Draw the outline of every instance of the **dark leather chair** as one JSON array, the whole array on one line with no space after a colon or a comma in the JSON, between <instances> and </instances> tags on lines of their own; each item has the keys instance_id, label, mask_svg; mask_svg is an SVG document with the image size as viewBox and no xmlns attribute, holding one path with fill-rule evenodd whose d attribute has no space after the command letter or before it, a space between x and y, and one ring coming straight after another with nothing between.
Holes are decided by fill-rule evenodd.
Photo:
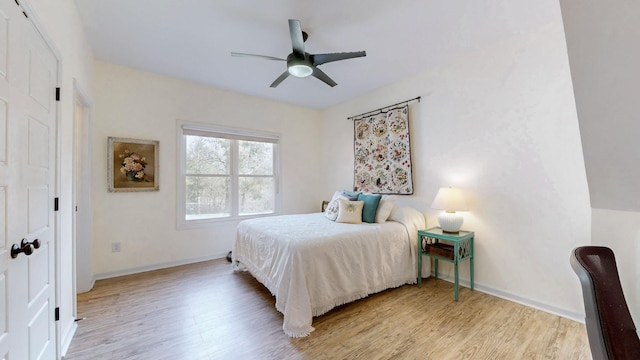
<instances>
[{"instance_id":1,"label":"dark leather chair","mask_svg":"<svg viewBox=\"0 0 640 360\"><path fill-rule=\"evenodd\" d=\"M583 246L573 250L570 263L581 281L585 309L587 333L593 360L608 359L640 359L640 342L622 290L614 254L612 250L606 247L596 246Z\"/></svg>"}]
</instances>

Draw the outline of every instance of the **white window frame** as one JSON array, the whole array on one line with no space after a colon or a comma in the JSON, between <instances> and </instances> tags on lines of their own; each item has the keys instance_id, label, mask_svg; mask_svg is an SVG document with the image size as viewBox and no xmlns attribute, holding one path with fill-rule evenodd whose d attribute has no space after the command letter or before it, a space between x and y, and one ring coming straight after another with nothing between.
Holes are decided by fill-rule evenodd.
<instances>
[{"instance_id":1,"label":"white window frame","mask_svg":"<svg viewBox=\"0 0 640 360\"><path fill-rule=\"evenodd\" d=\"M276 133L236 128L209 124L189 122L178 120L177 125L177 206L176 212L177 220L177 229L186 229L209 226L220 222L237 221L256 217L271 216L279 214L280 204L280 135ZM239 201L237 188L238 178L238 167L237 154L232 154L231 173L232 180L231 199L231 216L207 219L186 220L186 149L185 132L193 133L230 138L237 140L270 142L275 144L274 151L274 192L274 212L266 214L238 215Z\"/></svg>"}]
</instances>

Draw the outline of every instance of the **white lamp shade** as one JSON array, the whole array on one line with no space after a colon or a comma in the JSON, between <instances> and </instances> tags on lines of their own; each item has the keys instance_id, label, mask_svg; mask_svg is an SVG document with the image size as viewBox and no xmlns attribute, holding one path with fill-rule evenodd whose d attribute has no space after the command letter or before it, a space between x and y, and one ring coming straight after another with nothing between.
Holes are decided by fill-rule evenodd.
<instances>
[{"instance_id":1,"label":"white lamp shade","mask_svg":"<svg viewBox=\"0 0 640 360\"><path fill-rule=\"evenodd\" d=\"M440 188L431 206L432 208L437 209L446 210L437 217L441 228L444 232L453 233L458 233L462 225L464 220L462 215L455 211L466 211L468 208L461 191L459 189L449 188Z\"/></svg>"},{"instance_id":2,"label":"white lamp shade","mask_svg":"<svg viewBox=\"0 0 640 360\"><path fill-rule=\"evenodd\" d=\"M468 210L468 208L461 191L459 189L451 188L440 188L430 207L434 209L439 209L452 212L457 211L464 211Z\"/></svg>"}]
</instances>

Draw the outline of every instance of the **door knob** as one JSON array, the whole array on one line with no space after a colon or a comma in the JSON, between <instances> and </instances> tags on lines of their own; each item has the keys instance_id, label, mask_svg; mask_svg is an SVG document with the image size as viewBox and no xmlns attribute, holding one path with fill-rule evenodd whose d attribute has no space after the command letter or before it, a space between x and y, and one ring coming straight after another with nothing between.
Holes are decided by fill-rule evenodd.
<instances>
[{"instance_id":1,"label":"door knob","mask_svg":"<svg viewBox=\"0 0 640 360\"><path fill-rule=\"evenodd\" d=\"M16 258L21 252L28 256L32 254L34 250L40 248L40 242L37 238L32 242L28 242L26 238L22 238L20 245L14 243L11 248L11 258Z\"/></svg>"},{"instance_id":2,"label":"door knob","mask_svg":"<svg viewBox=\"0 0 640 360\"><path fill-rule=\"evenodd\" d=\"M31 245L36 249L38 249L40 246L40 242L38 239L34 239L34 241L32 242L28 242L26 238L22 238L20 246L23 248L27 246L27 245ZM31 254L26 254L29 255Z\"/></svg>"}]
</instances>

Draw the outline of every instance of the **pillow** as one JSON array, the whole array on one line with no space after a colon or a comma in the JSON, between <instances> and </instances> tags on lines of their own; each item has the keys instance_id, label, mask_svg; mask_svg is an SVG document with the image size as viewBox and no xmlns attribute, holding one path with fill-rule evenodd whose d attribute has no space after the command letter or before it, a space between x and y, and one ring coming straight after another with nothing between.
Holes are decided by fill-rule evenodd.
<instances>
[{"instance_id":1,"label":"pillow","mask_svg":"<svg viewBox=\"0 0 640 360\"><path fill-rule=\"evenodd\" d=\"M397 198L395 195L383 195L380 200L377 211L375 217L375 223L382 223L386 222L389 217L394 206Z\"/></svg>"},{"instance_id":2,"label":"pillow","mask_svg":"<svg viewBox=\"0 0 640 360\"><path fill-rule=\"evenodd\" d=\"M376 213L379 205L381 195L375 194L359 194L357 200L364 202L362 213L362 222L373 223L375 222Z\"/></svg>"},{"instance_id":3,"label":"pillow","mask_svg":"<svg viewBox=\"0 0 640 360\"><path fill-rule=\"evenodd\" d=\"M361 194L361 192L357 191L353 191L343 190L340 192L350 200L354 201L357 200L359 194Z\"/></svg>"},{"instance_id":4,"label":"pillow","mask_svg":"<svg viewBox=\"0 0 640 360\"><path fill-rule=\"evenodd\" d=\"M340 199L349 200L349 198L341 193L341 191L336 191L333 196L331 200L325 209L325 217L332 221L336 221L336 219L338 215L339 205L338 200Z\"/></svg>"},{"instance_id":5,"label":"pillow","mask_svg":"<svg viewBox=\"0 0 640 360\"><path fill-rule=\"evenodd\" d=\"M410 225L415 228L420 229L426 229L426 220L423 213L411 207L405 206L394 206L394 207L389 217L389 220L399 222L406 225L404 226Z\"/></svg>"},{"instance_id":6,"label":"pillow","mask_svg":"<svg viewBox=\"0 0 640 360\"><path fill-rule=\"evenodd\" d=\"M343 223L354 223L354 224L362 222L362 210L364 205L364 201L352 201L341 199L339 199L339 210L336 222Z\"/></svg>"}]
</instances>

